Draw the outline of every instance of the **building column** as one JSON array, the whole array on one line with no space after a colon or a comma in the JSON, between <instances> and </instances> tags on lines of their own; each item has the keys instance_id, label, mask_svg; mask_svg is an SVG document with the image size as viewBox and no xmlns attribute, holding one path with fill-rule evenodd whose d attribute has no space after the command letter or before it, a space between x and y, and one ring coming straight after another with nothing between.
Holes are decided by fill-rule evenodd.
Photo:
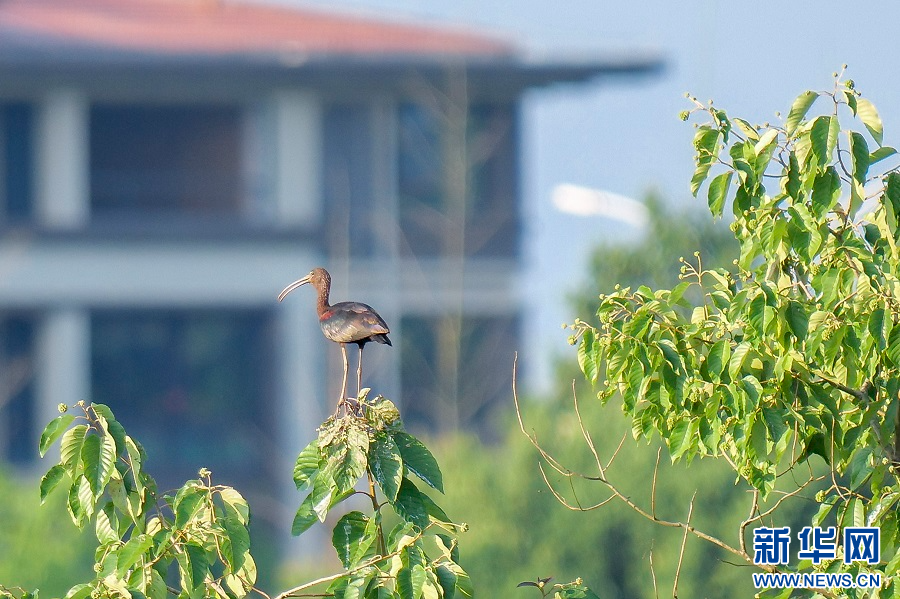
<instances>
[{"instance_id":1,"label":"building column","mask_svg":"<svg viewBox=\"0 0 900 599\"><path fill-rule=\"evenodd\" d=\"M90 317L88 311L79 307L63 307L49 310L40 320L35 341L36 378L35 397L35 421L38 436L49 421L58 415L57 406L61 403L72 405L81 400L89 401L91 392L90 333Z\"/></svg>"},{"instance_id":2,"label":"building column","mask_svg":"<svg viewBox=\"0 0 900 599\"><path fill-rule=\"evenodd\" d=\"M314 94L297 90L280 90L273 95L275 152L274 197L278 227L289 228L319 223L321 215L321 176L322 118L320 101Z\"/></svg>"},{"instance_id":3,"label":"building column","mask_svg":"<svg viewBox=\"0 0 900 599\"><path fill-rule=\"evenodd\" d=\"M35 129L36 171L36 214L38 222L43 226L60 229L72 229L86 225L90 216L89 161L89 103L84 95L73 89L58 89L50 92L39 102Z\"/></svg>"},{"instance_id":4,"label":"building column","mask_svg":"<svg viewBox=\"0 0 900 599\"><path fill-rule=\"evenodd\" d=\"M325 397L325 383L326 361L323 353L325 344L307 301L282 302L276 313L276 370L279 374L277 389L278 404L276 409L278 444L282 452L279 472L285 473L280 494L286 501L287 508L280 519L279 530L290 530L294 515L303 498L297 491L289 475L293 470L297 455L317 434L317 428L323 421L328 411L334 408L337 398ZM322 526L315 526L300 537L287 538L284 554L292 559L313 560L320 559L322 546L327 546L328 538Z\"/></svg>"}]
</instances>

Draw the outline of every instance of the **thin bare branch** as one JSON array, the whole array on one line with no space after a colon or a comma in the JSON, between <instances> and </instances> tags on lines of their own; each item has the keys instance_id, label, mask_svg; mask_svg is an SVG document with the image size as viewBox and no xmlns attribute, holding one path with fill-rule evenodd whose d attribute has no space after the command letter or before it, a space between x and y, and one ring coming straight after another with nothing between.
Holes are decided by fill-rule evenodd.
<instances>
[{"instance_id":1,"label":"thin bare branch","mask_svg":"<svg viewBox=\"0 0 900 599\"><path fill-rule=\"evenodd\" d=\"M653 544L651 540L651 545L649 553L649 563L653 586L655 599L659 599L658 585L655 571L653 563Z\"/></svg>"},{"instance_id":2,"label":"thin bare branch","mask_svg":"<svg viewBox=\"0 0 900 599\"><path fill-rule=\"evenodd\" d=\"M573 487L572 486L573 494L575 497L576 505L570 504L553 486L550 482L545 472L541 463L539 461L538 465L543 479L548 488L560 504L570 510L582 512L592 511L609 503L616 497L613 495L597 504L586 507L581 506ZM568 476L570 482L572 477Z\"/></svg>"},{"instance_id":3,"label":"thin bare branch","mask_svg":"<svg viewBox=\"0 0 900 599\"><path fill-rule=\"evenodd\" d=\"M582 434L594 458L598 468L600 477L605 477L605 470L600 459L592 439L585 426L579 409L577 396L574 378L572 384L573 402L576 415Z\"/></svg>"},{"instance_id":4,"label":"thin bare branch","mask_svg":"<svg viewBox=\"0 0 900 599\"><path fill-rule=\"evenodd\" d=\"M677 599L678 595L677 590L679 580L688 536L688 530L686 526L684 532L680 549L678 561L674 577L673 588L673 598ZM690 501L686 523L689 527L691 520L694 506L694 502L696 495L696 491Z\"/></svg>"},{"instance_id":5,"label":"thin bare branch","mask_svg":"<svg viewBox=\"0 0 900 599\"><path fill-rule=\"evenodd\" d=\"M658 448L656 460L652 479L651 494L651 513L654 518L658 517L657 516L656 511L656 494L658 471L661 455L661 448L662 447Z\"/></svg>"}]
</instances>

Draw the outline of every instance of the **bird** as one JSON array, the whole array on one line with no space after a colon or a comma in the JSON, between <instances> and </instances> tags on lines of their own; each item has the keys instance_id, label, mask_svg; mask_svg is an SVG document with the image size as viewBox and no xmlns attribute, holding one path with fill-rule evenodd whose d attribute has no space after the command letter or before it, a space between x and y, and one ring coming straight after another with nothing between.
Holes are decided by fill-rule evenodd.
<instances>
[{"instance_id":1,"label":"bird","mask_svg":"<svg viewBox=\"0 0 900 599\"><path fill-rule=\"evenodd\" d=\"M290 292L308 283L317 290L317 310L320 326L325 337L341 346L343 361L343 377L338 409L346 402L346 390L349 365L347 355L346 344L351 343L357 344L359 351L357 374L357 399L361 393L362 352L366 343L375 342L393 346L388 336L391 330L380 315L370 306L364 303L347 301L329 305L329 296L331 284L331 276L325 268L317 267L301 278L287 285L277 297L280 303Z\"/></svg>"}]
</instances>

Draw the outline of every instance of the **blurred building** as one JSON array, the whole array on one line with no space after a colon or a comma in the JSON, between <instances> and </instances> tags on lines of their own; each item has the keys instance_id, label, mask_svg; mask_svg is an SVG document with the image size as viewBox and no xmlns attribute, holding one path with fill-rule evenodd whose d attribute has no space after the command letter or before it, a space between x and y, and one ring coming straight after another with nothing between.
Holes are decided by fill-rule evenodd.
<instances>
[{"instance_id":1,"label":"blurred building","mask_svg":"<svg viewBox=\"0 0 900 599\"><path fill-rule=\"evenodd\" d=\"M303 288L279 306L274 298L283 286L319 264L332 270L335 300L352 299L373 304L390 324L395 347L369 346L364 384L402 404L406 422L422 431L481 426L493 407L508 397L513 353L519 344L520 299L517 294L522 224L519 191L519 103L524 92L534 87L654 70L656 62L636 59L532 63L507 42L471 32L225 0L2 0L0 12L0 458L29 468L36 465L37 436L60 402L71 404L82 398L108 404L150 454L149 469L167 486L194 476L200 466L211 468L217 480L247 489L256 514L284 529L300 499L277 491L289 484L292 460L336 401L341 376L340 350L319 334L311 288Z\"/></svg>"}]
</instances>

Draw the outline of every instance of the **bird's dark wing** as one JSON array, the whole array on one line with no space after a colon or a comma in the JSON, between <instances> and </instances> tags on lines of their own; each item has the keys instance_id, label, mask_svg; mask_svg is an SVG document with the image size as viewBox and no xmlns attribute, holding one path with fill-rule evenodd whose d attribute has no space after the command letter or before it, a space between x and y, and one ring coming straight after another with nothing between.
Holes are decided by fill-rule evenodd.
<instances>
[{"instance_id":1,"label":"bird's dark wing","mask_svg":"<svg viewBox=\"0 0 900 599\"><path fill-rule=\"evenodd\" d=\"M340 343L355 342L378 335L386 335L390 331L384 320L368 305L357 302L341 302L331 306L329 311L320 318L320 322L323 332L327 338Z\"/></svg>"}]
</instances>

